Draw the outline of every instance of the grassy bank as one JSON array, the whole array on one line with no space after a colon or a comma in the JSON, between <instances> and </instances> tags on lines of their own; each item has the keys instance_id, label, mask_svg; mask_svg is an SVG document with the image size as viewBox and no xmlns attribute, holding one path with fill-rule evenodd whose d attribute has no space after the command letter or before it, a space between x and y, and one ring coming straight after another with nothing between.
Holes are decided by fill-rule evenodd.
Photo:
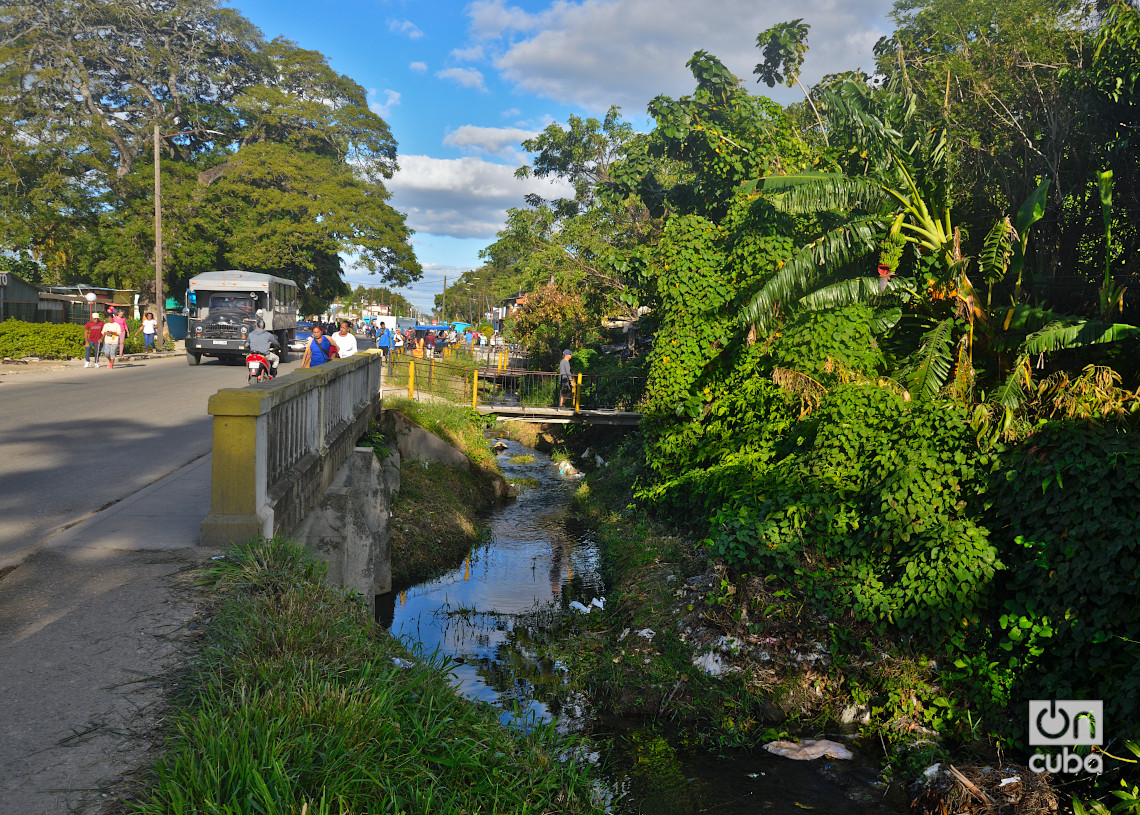
<instances>
[{"instance_id":1,"label":"grassy bank","mask_svg":"<svg viewBox=\"0 0 1140 815\"><path fill-rule=\"evenodd\" d=\"M139 814L241 813L333 815L372 812L493 812L497 813L592 812L590 780L581 768L557 759L574 748L571 742L543 728L524 736L503 730L494 711L459 697L449 684L446 664L410 654L373 624L363 603L321 583L322 567L298 543L262 540L232 547L224 559L201 573L211 604L203 647L178 683L179 693L168 727L167 747L131 806Z\"/></svg>"},{"instance_id":2,"label":"grassy bank","mask_svg":"<svg viewBox=\"0 0 1140 815\"><path fill-rule=\"evenodd\" d=\"M401 463L401 489L392 502L391 536L393 581L395 586L406 586L431 577L459 563L486 532L479 515L496 501L495 481L501 474L483 434L483 419L469 409L442 402L419 402L388 397L384 408L402 412L418 424L463 451L472 463L470 470L437 463L425 464L416 460ZM368 440L384 457L395 444L392 440L375 431Z\"/></svg>"}]
</instances>

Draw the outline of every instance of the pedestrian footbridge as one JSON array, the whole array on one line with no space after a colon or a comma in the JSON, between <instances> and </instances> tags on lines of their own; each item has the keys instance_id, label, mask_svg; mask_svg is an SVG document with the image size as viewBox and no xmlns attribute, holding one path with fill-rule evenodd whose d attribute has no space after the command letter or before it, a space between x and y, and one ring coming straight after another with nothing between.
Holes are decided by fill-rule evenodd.
<instances>
[{"instance_id":1,"label":"pedestrian footbridge","mask_svg":"<svg viewBox=\"0 0 1140 815\"><path fill-rule=\"evenodd\" d=\"M496 357L467 357L455 353L439 358L398 355L386 366L384 390L386 394L405 396L414 400L444 400L469 406L484 415L493 415L499 419L537 423L566 423L627 426L638 425L642 414L636 410L644 388L644 378L636 376L575 374L568 390L564 393L557 373L511 366L516 360L504 351Z\"/></svg>"}]
</instances>

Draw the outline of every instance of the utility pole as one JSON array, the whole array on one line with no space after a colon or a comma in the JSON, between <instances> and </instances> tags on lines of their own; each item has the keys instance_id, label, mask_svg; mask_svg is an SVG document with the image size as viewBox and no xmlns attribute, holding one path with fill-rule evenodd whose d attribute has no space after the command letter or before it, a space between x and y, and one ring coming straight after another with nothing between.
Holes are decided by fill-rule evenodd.
<instances>
[{"instance_id":1,"label":"utility pole","mask_svg":"<svg viewBox=\"0 0 1140 815\"><path fill-rule=\"evenodd\" d=\"M443 278L442 306L442 317L445 324L446 322L446 298L447 282L447 278L446 273Z\"/></svg>"},{"instance_id":2,"label":"utility pole","mask_svg":"<svg viewBox=\"0 0 1140 815\"><path fill-rule=\"evenodd\" d=\"M159 124L156 120L154 127L154 179L155 201L155 309L157 338L165 343L165 317L163 283L162 238L160 160L160 131Z\"/></svg>"}]
</instances>

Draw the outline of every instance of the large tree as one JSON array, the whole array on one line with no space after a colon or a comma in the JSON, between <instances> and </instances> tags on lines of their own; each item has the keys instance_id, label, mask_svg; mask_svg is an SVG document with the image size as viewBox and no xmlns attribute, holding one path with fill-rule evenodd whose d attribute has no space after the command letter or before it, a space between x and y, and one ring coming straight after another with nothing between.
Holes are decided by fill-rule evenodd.
<instances>
[{"instance_id":1,"label":"large tree","mask_svg":"<svg viewBox=\"0 0 1140 815\"><path fill-rule=\"evenodd\" d=\"M214 0L27 0L7 6L0 49L0 183L5 204L0 220L0 237L9 249L26 249L43 262L54 280L85 280L146 289L153 274L153 154L155 125L161 132L165 266L168 286L206 269L230 266L289 275L315 303L341 295L341 256L348 256L393 284L404 285L420 275L403 216L390 207L384 183L396 169L396 144L386 123L368 107L366 91L350 78L333 72L322 55L281 39L266 43L254 25Z\"/></svg>"}]
</instances>

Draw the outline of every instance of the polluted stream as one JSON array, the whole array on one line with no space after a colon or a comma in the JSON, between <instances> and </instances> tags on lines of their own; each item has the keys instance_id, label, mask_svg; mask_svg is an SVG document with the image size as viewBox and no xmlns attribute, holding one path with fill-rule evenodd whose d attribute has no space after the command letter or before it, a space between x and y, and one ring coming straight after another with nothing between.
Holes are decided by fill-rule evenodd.
<instances>
[{"instance_id":1,"label":"polluted stream","mask_svg":"<svg viewBox=\"0 0 1140 815\"><path fill-rule=\"evenodd\" d=\"M467 697L493 705L505 725L525 728L552 721L559 730L584 736L608 789L602 795L607 810L618 815L643 812L670 815L711 812L726 815L771 811L815 810L831 814L905 812L899 802L884 803L873 763L864 760L800 762L772 756L762 750L747 752L674 747L668 729L648 721L595 717L584 698L569 689L564 668L537 644L562 613L578 613L571 604L604 604L605 587L599 573L600 553L595 541L569 524L569 506L579 481L563 474L549 457L509 440L501 440L507 447L497 457L506 478L525 481L517 498L493 509L485 518L490 533L458 567L435 579L377 598L379 619L396 636L427 653L435 651L452 659L453 684Z\"/></svg>"}]
</instances>

